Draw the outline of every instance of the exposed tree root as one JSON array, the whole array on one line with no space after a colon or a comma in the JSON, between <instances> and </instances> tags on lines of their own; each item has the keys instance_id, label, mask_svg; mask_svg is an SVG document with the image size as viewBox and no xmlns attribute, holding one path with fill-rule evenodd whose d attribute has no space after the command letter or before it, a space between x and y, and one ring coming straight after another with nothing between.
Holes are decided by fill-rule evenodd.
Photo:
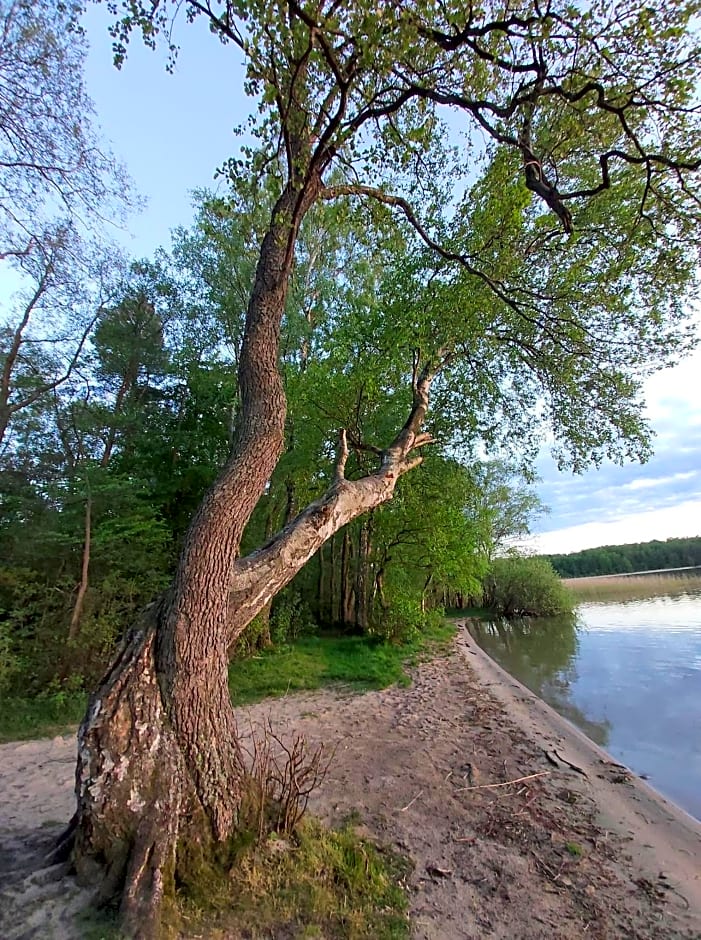
<instances>
[{"instance_id":1,"label":"exposed tree root","mask_svg":"<svg viewBox=\"0 0 701 940\"><path fill-rule=\"evenodd\" d=\"M215 806L202 793L201 782L206 779L206 745L200 749L204 759L199 767L190 767L186 754L198 753L197 725L180 724L195 740L184 741L176 732L156 668L154 642L157 609L147 611L144 622L127 637L112 668L91 700L78 736L79 752L76 778L77 812L54 850L54 860L71 857L79 883L95 888L94 901L99 907L121 896L122 928L127 936L148 940L160 936L164 903L175 896L179 843L195 841L214 850L217 842L222 841L221 818L237 821L241 789L236 740L220 749L235 756L228 767L236 785L221 786Z\"/></svg>"}]
</instances>

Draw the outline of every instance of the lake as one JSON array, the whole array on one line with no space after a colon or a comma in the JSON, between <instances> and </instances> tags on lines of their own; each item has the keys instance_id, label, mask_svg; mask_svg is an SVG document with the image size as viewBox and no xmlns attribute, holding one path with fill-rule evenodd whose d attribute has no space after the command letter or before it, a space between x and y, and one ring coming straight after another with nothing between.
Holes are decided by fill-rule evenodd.
<instances>
[{"instance_id":1,"label":"lake","mask_svg":"<svg viewBox=\"0 0 701 940\"><path fill-rule=\"evenodd\" d=\"M471 624L474 637L497 662L620 761L695 817L701 820L701 577L646 579L628 577L617 598L588 599L580 604L575 617ZM598 593L616 594L615 579L607 579Z\"/></svg>"}]
</instances>

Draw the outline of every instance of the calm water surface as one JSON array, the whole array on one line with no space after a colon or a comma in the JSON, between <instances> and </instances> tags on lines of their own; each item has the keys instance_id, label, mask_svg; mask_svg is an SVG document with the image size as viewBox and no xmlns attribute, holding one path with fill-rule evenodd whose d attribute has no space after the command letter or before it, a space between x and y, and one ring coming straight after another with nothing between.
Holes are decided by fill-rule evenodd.
<instances>
[{"instance_id":1,"label":"calm water surface","mask_svg":"<svg viewBox=\"0 0 701 940\"><path fill-rule=\"evenodd\" d=\"M693 815L701 820L701 589L677 590L674 594L628 600L581 603L576 618L475 625L474 636L494 659L620 761Z\"/></svg>"}]
</instances>

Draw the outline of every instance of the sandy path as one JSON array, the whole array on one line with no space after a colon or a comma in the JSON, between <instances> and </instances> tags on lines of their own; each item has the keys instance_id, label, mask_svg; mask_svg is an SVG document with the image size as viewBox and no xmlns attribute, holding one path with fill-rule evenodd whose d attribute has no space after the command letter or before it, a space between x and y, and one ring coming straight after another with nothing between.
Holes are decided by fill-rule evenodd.
<instances>
[{"instance_id":1,"label":"sandy path","mask_svg":"<svg viewBox=\"0 0 701 940\"><path fill-rule=\"evenodd\" d=\"M411 915L415 940L530 940L582 938L701 939L701 829L627 774L516 683L461 637L452 655L418 667L412 687L352 696L330 691L294 696L240 710L241 727L271 718L281 735L302 732L310 742L339 743L334 766L312 808L333 822L356 809L370 834L412 856ZM79 940L83 935L71 916L84 899L70 881L51 882L49 872L37 871L42 851L71 811L74 740L70 737L0 747L0 876L6 885L0 897L0 936L5 940ZM494 788L492 784L540 773L523 783ZM584 774L562 762L554 752L584 770Z\"/></svg>"}]
</instances>

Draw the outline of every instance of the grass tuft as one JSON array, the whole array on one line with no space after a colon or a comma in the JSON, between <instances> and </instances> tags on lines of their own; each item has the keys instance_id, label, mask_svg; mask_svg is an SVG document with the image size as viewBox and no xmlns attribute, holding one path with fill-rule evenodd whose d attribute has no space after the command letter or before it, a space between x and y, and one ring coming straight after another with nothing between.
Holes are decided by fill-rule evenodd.
<instances>
[{"instance_id":1,"label":"grass tuft","mask_svg":"<svg viewBox=\"0 0 701 940\"><path fill-rule=\"evenodd\" d=\"M230 873L226 886L209 892L206 908L186 897L180 899L186 932L206 923L212 938L232 937L231 929L235 928L240 936L258 938L280 935L331 940L373 937L377 940L401 940L409 936L408 905L406 880L411 867L406 860L359 837L350 823L337 830L327 829L314 819L307 819L289 840L272 835L265 843L243 857Z\"/></svg>"}]
</instances>

